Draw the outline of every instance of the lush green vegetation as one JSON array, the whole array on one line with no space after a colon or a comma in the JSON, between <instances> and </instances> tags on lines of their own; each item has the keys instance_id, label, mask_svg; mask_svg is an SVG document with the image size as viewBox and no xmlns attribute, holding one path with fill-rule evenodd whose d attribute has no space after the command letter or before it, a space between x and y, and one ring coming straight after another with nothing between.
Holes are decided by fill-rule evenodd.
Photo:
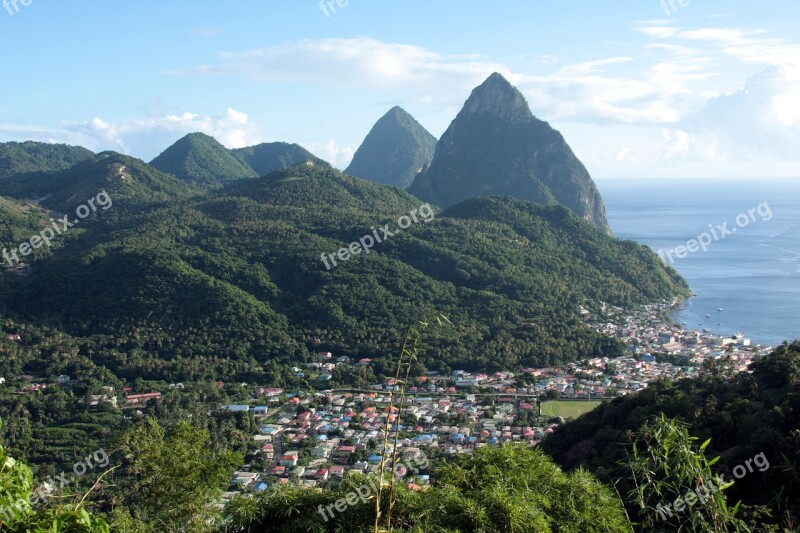
<instances>
[{"instance_id":1,"label":"lush green vegetation","mask_svg":"<svg viewBox=\"0 0 800 533\"><path fill-rule=\"evenodd\" d=\"M246 163L234 155L214 138L202 133L191 133L180 139L152 161L151 166L165 173L172 174L181 180L211 188L216 188L233 181L244 178L254 177L258 174Z\"/></svg>"},{"instance_id":2,"label":"lush green vegetation","mask_svg":"<svg viewBox=\"0 0 800 533\"><path fill-rule=\"evenodd\" d=\"M179 181L174 177L163 173L135 158L112 152L102 152L65 170L23 177L15 176L0 181L0 193L17 198L34 199L41 198L41 206L58 212L71 214L70 220L76 219L73 215L75 208L94 198L102 191L106 191L113 201L114 207L100 217L108 222L108 218L122 219L124 215L141 212L149 206L174 201L179 198L187 197L197 190Z\"/></svg>"},{"instance_id":3,"label":"lush green vegetation","mask_svg":"<svg viewBox=\"0 0 800 533\"><path fill-rule=\"evenodd\" d=\"M0 254L4 248L14 248L20 243L29 239L40 231L42 225L48 224L49 217L47 212L30 203L15 201L11 199L0 197ZM33 253L44 252L42 249L38 249ZM5 262L5 259L0 259L0 262Z\"/></svg>"},{"instance_id":4,"label":"lush green vegetation","mask_svg":"<svg viewBox=\"0 0 800 533\"><path fill-rule=\"evenodd\" d=\"M81 147L28 141L23 143L15 142L0 143L0 179L10 176L64 170L83 160L90 159L94 154L90 151Z\"/></svg>"},{"instance_id":5,"label":"lush green vegetation","mask_svg":"<svg viewBox=\"0 0 800 533\"><path fill-rule=\"evenodd\" d=\"M625 532L631 530L620 503L613 491L584 471L565 474L541 452L517 446L478 449L474 455L443 464L436 473L437 484L428 490L419 493L401 486L396 487L391 523L392 531L435 532L535 532L546 531L583 532ZM291 487L279 488L259 496L234 500L225 512L230 520L228 531L253 532L373 532L374 513L377 479L357 474L349 476L336 490L322 492ZM370 499L351 498L343 512L336 512L335 503L358 490ZM381 493L387 501L382 507L388 509L388 490Z\"/></svg>"},{"instance_id":6,"label":"lush green vegetation","mask_svg":"<svg viewBox=\"0 0 800 533\"><path fill-rule=\"evenodd\" d=\"M27 465L6 454L0 445L0 531L11 533L52 533L59 532L82 533L109 533L110 529L105 520L87 511L86 498L89 493L82 497L65 495L55 495L41 485L35 486L32 472Z\"/></svg>"},{"instance_id":7,"label":"lush green vegetation","mask_svg":"<svg viewBox=\"0 0 800 533\"><path fill-rule=\"evenodd\" d=\"M543 449L565 467L583 466L596 473L601 480L615 484L622 493L633 490L636 485L627 468L629 434L661 414L688 424L689 431L703 441L711 439L706 452L721 456L713 471L726 474L729 479L734 468L763 452L771 467L763 472L757 471L738 481L726 492L733 501L741 500L746 513L770 512L759 519L766 525L779 525L793 531L799 526L798 505L800 498L800 348L799 342L780 347L754 364L753 373L732 374L731 366L724 361L710 364L700 379L657 382L639 394L605 403L590 413L561 427L543 443ZM640 509L632 504L628 510L635 518Z\"/></svg>"},{"instance_id":8,"label":"lush green vegetation","mask_svg":"<svg viewBox=\"0 0 800 533\"><path fill-rule=\"evenodd\" d=\"M480 86L474 90L464 107L440 139L430 168L417 176L409 191L426 201L446 207L470 198L488 195L511 196L547 205L564 205L605 232L610 232L601 198L587 170L574 154L562 136L548 124L534 117L521 93L498 74L493 74Z\"/></svg>"},{"instance_id":9,"label":"lush green vegetation","mask_svg":"<svg viewBox=\"0 0 800 533\"><path fill-rule=\"evenodd\" d=\"M181 183L121 155L107 155L103 160L86 163L101 174L124 161L134 183L107 183L86 172L79 199L89 186L105 186L115 205L55 255L35 263L31 277L7 280L8 287L0 301L19 318L51 326L93 345L91 358L119 376L173 379L262 378L266 361L303 362L317 349L380 360L398 351L402 326L438 310L452 319L456 329L432 337L424 365L444 370L450 367L499 369L527 365L552 365L582 357L620 355L620 344L585 326L577 311L600 300L627 306L686 293L685 283L645 247L609 238L563 208L539 206L520 200L492 198L470 200L377 244L369 255L362 254L328 271L319 257L325 252L334 252L388 222L395 231L397 218L419 207L417 199L397 189L342 175L325 164L296 167L233 186L214 195L181 200ZM159 188L147 197L148 178ZM197 365L198 357L215 363ZM53 202L66 206L59 195Z\"/></svg>"},{"instance_id":10,"label":"lush green vegetation","mask_svg":"<svg viewBox=\"0 0 800 533\"><path fill-rule=\"evenodd\" d=\"M233 154L256 172L260 177L273 172L302 164L308 161L319 163L325 163L300 145L281 142L263 143L253 146L230 150Z\"/></svg>"},{"instance_id":11,"label":"lush green vegetation","mask_svg":"<svg viewBox=\"0 0 800 533\"><path fill-rule=\"evenodd\" d=\"M232 154L210 138L194 134L159 156L165 173L137 159L110 152L88 156L66 170L54 165L0 179L0 195L41 200L42 210L16 200L0 199L2 239L25 240L50 216L71 211L105 190L114 206L82 221L51 249L32 258L28 275L0 274L0 374L13 381L0 398L4 445L33 464L35 472L15 470L1 488L24 493L34 472L39 479L57 474L93 449L109 449L112 468L95 487L96 476L78 480L64 499L19 518L19 532L63 517L63 531L103 531L108 521L114 530L141 533L156 531L324 531L370 529L374 502L358 504L326 523L316 506L329 505L363 480L353 477L337 489L310 492L289 488L235 502L226 512L227 522L221 527L217 499L257 430L253 415L219 411L219 404L248 401L251 393L241 382L296 388L312 388L289 368L314 360L317 351L374 359L370 367L339 367L330 382L366 387L397 368L391 354L400 353L406 326L440 312L454 324L427 335L409 371L415 376L429 369L511 369L524 365L549 366L584 357L620 355L622 345L586 326L578 310L605 302L625 306L686 295L686 283L644 246L612 239L562 206L496 197L469 199L414 224L328 271L320 259L386 224L395 232L398 218L420 208L420 200L402 190L342 174L318 159L254 179L247 158L262 169L308 156L297 147L264 145ZM441 466L428 493L398 487L392 522L405 531L628 531L623 505L612 489L584 471L563 472L540 452L516 447L487 449ZM111 405L128 385L136 392L162 391L160 402L118 410ZM15 393L33 380L52 384L43 390ZM61 374L71 377L69 383L51 386Z\"/></svg>"},{"instance_id":12,"label":"lush green vegetation","mask_svg":"<svg viewBox=\"0 0 800 533\"><path fill-rule=\"evenodd\" d=\"M627 463L635 486L628 494L640 511L642 529L649 531L682 531L747 532L752 531L751 527L739 517L740 502L730 506L725 492L734 484L714 475L713 467L720 457L710 458L704 453L710 442L710 438L698 446L696 437L690 436L687 426L674 420L667 419L662 415L641 427Z\"/></svg>"},{"instance_id":13,"label":"lush green vegetation","mask_svg":"<svg viewBox=\"0 0 800 533\"><path fill-rule=\"evenodd\" d=\"M197 532L213 530L208 524L214 524L220 513L218 508L212 504L229 481L230 472L242 463L242 456L226 449L211 439L209 432L184 421L179 422L168 430L150 418L123 434L113 457L118 460L119 469L109 481L116 485L104 491L103 495L106 505L114 509L112 521L114 531L145 533L160 533L164 531L188 531Z\"/></svg>"},{"instance_id":14,"label":"lush green vegetation","mask_svg":"<svg viewBox=\"0 0 800 533\"><path fill-rule=\"evenodd\" d=\"M432 135L408 113L396 105L377 121L354 155L353 160L344 173L378 182L403 188L410 186L418 172L431 163L436 145L436 138Z\"/></svg>"}]
</instances>

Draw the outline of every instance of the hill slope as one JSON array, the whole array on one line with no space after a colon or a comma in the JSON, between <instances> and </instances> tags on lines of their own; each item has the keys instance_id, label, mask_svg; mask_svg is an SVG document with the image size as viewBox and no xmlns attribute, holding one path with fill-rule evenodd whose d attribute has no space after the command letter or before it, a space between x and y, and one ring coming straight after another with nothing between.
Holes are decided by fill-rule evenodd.
<instances>
[{"instance_id":1,"label":"hill slope","mask_svg":"<svg viewBox=\"0 0 800 533\"><path fill-rule=\"evenodd\" d=\"M377 121L356 152L345 173L382 183L403 188L409 187L419 172L429 165L433 157L436 142L436 138L432 135L408 113L397 105Z\"/></svg>"},{"instance_id":2,"label":"hill slope","mask_svg":"<svg viewBox=\"0 0 800 533\"><path fill-rule=\"evenodd\" d=\"M648 301L685 293L685 283L645 247L608 238L561 206L546 207L519 200L491 198L473 200L398 232L397 218L421 207L414 197L395 188L350 177L322 165L295 167L243 183L214 195L152 210L109 226L91 227L52 258L35 263L31 277L16 282L15 289L5 294L10 309L32 320L61 325L71 334L126 339L126 350L139 349L136 362L108 347L107 364L121 373L159 375L175 358L223 356L230 358L219 374L240 372L243 361L305 361L311 351L330 349L339 353L380 358L397 352L405 326L438 311L448 315L457 327L431 339L424 363L436 367L509 368L522 364L553 364L578 357L619 354L620 344L582 325L578 306L594 299L622 304ZM329 270L320 260L386 224L397 234ZM103 288L125 279L124 287L110 292Z\"/></svg>"},{"instance_id":3,"label":"hill slope","mask_svg":"<svg viewBox=\"0 0 800 533\"><path fill-rule=\"evenodd\" d=\"M56 172L40 172L27 175L16 175L0 181L0 194L26 199L39 199L42 206L62 213L71 211L104 191L112 198L115 207L111 212L115 218L122 216L122 212L132 210L138 212L147 204L153 205L186 197L199 189L179 181L175 177L161 172L138 159L113 152L102 152L67 169Z\"/></svg>"},{"instance_id":4,"label":"hill slope","mask_svg":"<svg viewBox=\"0 0 800 533\"><path fill-rule=\"evenodd\" d=\"M231 150L232 154L255 171L260 177L275 171L281 170L304 163L308 161L317 162L323 162L300 145L281 142L263 143L253 146Z\"/></svg>"},{"instance_id":5,"label":"hill slope","mask_svg":"<svg viewBox=\"0 0 800 533\"><path fill-rule=\"evenodd\" d=\"M85 148L60 144L51 144L29 141L21 143L15 142L0 143L0 179L13 175L63 170L81 161L91 158L94 154Z\"/></svg>"},{"instance_id":6,"label":"hill slope","mask_svg":"<svg viewBox=\"0 0 800 533\"><path fill-rule=\"evenodd\" d=\"M698 438L698 444L711 439L705 455L712 457L719 455L720 459L714 470L730 479L735 468L762 452L771 467L752 473L738 481L725 493L731 502L742 500L745 505L766 505L773 517L760 516L759 521L765 524L797 524L800 505L800 451L800 341L777 348L774 352L754 362L749 373L730 374L735 362L715 361L697 380L663 381L653 383L640 393L608 402L574 421L560 426L540 447L564 467L584 466L604 480L614 484L623 495L635 485L629 471L622 463L628 459L630 434L638 430L643 423L663 414L688 424L690 434ZM670 500L679 495L665 495L663 500Z\"/></svg>"},{"instance_id":7,"label":"hill slope","mask_svg":"<svg viewBox=\"0 0 800 533\"><path fill-rule=\"evenodd\" d=\"M429 168L418 175L408 191L426 201L447 207L466 199L486 195L508 195L546 205L562 204L606 233L610 233L601 197L586 169L574 154L560 133L533 116L522 94L500 75L495 73L473 91L463 108L437 144L434 157Z\"/></svg>"},{"instance_id":8,"label":"hill slope","mask_svg":"<svg viewBox=\"0 0 800 533\"><path fill-rule=\"evenodd\" d=\"M150 165L163 172L173 175L182 180L211 188L216 188L239 179L254 177L258 174L245 163L235 156L214 138L202 133L191 133L180 139L152 161Z\"/></svg>"}]
</instances>

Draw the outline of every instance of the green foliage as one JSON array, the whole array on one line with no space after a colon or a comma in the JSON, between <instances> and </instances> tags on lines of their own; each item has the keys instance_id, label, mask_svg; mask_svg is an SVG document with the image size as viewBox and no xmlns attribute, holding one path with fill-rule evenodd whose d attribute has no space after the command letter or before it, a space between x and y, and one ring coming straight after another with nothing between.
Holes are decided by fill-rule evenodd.
<instances>
[{"instance_id":1,"label":"green foliage","mask_svg":"<svg viewBox=\"0 0 800 533\"><path fill-rule=\"evenodd\" d=\"M36 262L31 277L7 280L6 309L91 341L106 366L119 376L185 380L264 376L261 366L273 358L283 363L309 362L310 352L330 350L339 354L376 359L375 369L393 365L382 357L399 351L403 324L424 319L435 309L450 317L457 328L430 337L431 355L419 361L427 368L445 370L456 364L463 368L507 369L522 365L548 366L583 357L620 355L620 343L585 326L578 313L579 307L600 300L625 306L686 293L685 283L645 247L608 238L561 207L542 207L521 200L490 198L470 200L411 228L327 272L319 254L338 249L420 206L412 196L397 189L344 175L323 164L303 165L237 184L223 193L166 206L139 203L141 216L122 210L120 219L106 219L117 207L111 209L51 258ZM212 358L214 363L190 362L197 357Z\"/></svg>"},{"instance_id":2,"label":"green foliage","mask_svg":"<svg viewBox=\"0 0 800 533\"><path fill-rule=\"evenodd\" d=\"M242 456L214 446L207 431L196 427L186 421L179 422L168 431L152 419L148 419L127 432L120 441L118 451L123 463L115 478L121 486L112 494L116 504L124 504L121 511L114 515L114 531L158 532L211 531L218 512L211 504L226 485L234 468L242 464Z\"/></svg>"},{"instance_id":3,"label":"green foliage","mask_svg":"<svg viewBox=\"0 0 800 533\"><path fill-rule=\"evenodd\" d=\"M750 532L750 528L736 515L739 509L738 502L732 509L728 506L724 492L734 484L720 479L714 475L711 467L718 461L719 457L708 459L704 453L711 439L697 446L697 437L691 437L686 425L674 420L666 419L663 415L643 426L634 443L627 465L631 470L635 486L630 492L630 496L641 510L642 529L653 531L679 531ZM664 508L664 504L670 505L679 497L685 500L687 504L677 503L683 510Z\"/></svg>"},{"instance_id":4,"label":"green foliage","mask_svg":"<svg viewBox=\"0 0 800 533\"><path fill-rule=\"evenodd\" d=\"M44 210L31 203L15 201L9 198L0 197L0 253L5 249L11 250L21 243L29 240L33 235L37 235L44 225L50 225L48 213ZM40 248L33 251L33 256L38 257L49 254L49 250L45 248ZM0 263L6 262L5 258L0 258Z\"/></svg>"},{"instance_id":5,"label":"green foliage","mask_svg":"<svg viewBox=\"0 0 800 533\"><path fill-rule=\"evenodd\" d=\"M40 502L38 494L34 494L33 476L28 466L7 455L0 445L0 531L11 533L109 533L110 529L105 520L87 511L83 505L85 497L73 504L67 503L62 499Z\"/></svg>"},{"instance_id":6,"label":"green foliage","mask_svg":"<svg viewBox=\"0 0 800 533\"><path fill-rule=\"evenodd\" d=\"M408 113L396 105L377 121L356 152L345 173L350 175L372 180L384 184L405 188L411 184L419 171L431 163L436 145L436 138L432 135Z\"/></svg>"},{"instance_id":7,"label":"green foliage","mask_svg":"<svg viewBox=\"0 0 800 533\"><path fill-rule=\"evenodd\" d=\"M163 172L174 175L181 180L210 188L217 188L238 179L255 177L257 173L246 163L235 156L214 138L202 133L191 133L180 139L152 161L151 166Z\"/></svg>"},{"instance_id":8,"label":"green foliage","mask_svg":"<svg viewBox=\"0 0 800 533\"><path fill-rule=\"evenodd\" d=\"M573 532L628 532L630 528L617 495L584 471L565 474L540 452L517 446L478 449L475 454L447 464L437 471L437 484L420 493L399 485L395 490L396 502L393 509L392 531L427 532L533 532L550 531ZM230 521L226 531L237 532L373 532L375 490L379 481L373 476L350 474L337 489L312 490L295 487L277 487L264 494L236 499L226 507L226 518ZM344 511L338 513L332 505L360 487L368 499L352 498Z\"/></svg>"},{"instance_id":9,"label":"green foliage","mask_svg":"<svg viewBox=\"0 0 800 533\"><path fill-rule=\"evenodd\" d=\"M14 142L0 143L0 179L15 175L55 171L66 169L81 161L91 158L94 154L85 148L74 146L27 141L22 143Z\"/></svg>"},{"instance_id":10,"label":"green foliage","mask_svg":"<svg viewBox=\"0 0 800 533\"><path fill-rule=\"evenodd\" d=\"M189 195L193 190L172 176L162 173L138 159L113 152L102 152L67 169L55 172L41 173L30 176L13 176L0 181L0 194L29 199L44 198L41 203L46 208L69 214L72 221L75 208L94 198L102 191L106 191L113 201L113 206L107 211L101 209L103 220L122 218L122 214L140 213L146 205L172 201ZM84 228L85 221L79 227Z\"/></svg>"},{"instance_id":11,"label":"green foliage","mask_svg":"<svg viewBox=\"0 0 800 533\"><path fill-rule=\"evenodd\" d=\"M652 383L641 393L605 403L590 413L560 427L542 443L542 448L560 464L569 468L582 465L618 487L621 492L630 492L636 486L627 467L625 442L644 425L661 416L688 424L689 431L704 441L711 439L706 452L721 457L713 470L729 478L734 468L763 452L771 467L762 472L757 470L733 485L725 494L733 501L742 501L742 519L760 524L792 530L800 524L800 451L800 377L800 341L790 344L786 343L753 363L751 373L729 374L725 360L714 362L698 379L668 380ZM640 509L630 505L628 511L635 517ZM647 453L641 447L638 453Z\"/></svg>"},{"instance_id":12,"label":"green foliage","mask_svg":"<svg viewBox=\"0 0 800 533\"><path fill-rule=\"evenodd\" d=\"M315 163L325 163L301 146L296 144L291 144L283 142L275 142L271 143L263 143L253 146L231 150L231 153L254 170L260 177L275 171L282 170L311 161Z\"/></svg>"}]
</instances>

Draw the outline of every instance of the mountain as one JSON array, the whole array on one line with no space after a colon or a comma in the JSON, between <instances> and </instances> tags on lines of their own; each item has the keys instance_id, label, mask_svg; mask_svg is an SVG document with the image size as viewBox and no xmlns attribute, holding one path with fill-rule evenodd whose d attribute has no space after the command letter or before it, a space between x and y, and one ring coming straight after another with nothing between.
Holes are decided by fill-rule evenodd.
<instances>
[{"instance_id":1,"label":"mountain","mask_svg":"<svg viewBox=\"0 0 800 533\"><path fill-rule=\"evenodd\" d=\"M28 200L37 199L43 207L63 213L71 211L104 191L113 199L115 216L121 215L120 211L126 211L132 208L137 211L145 205L172 201L198 191L189 184L179 181L176 177L161 172L138 159L114 152L102 152L67 169L56 172L40 172L28 175L13 176L0 181L0 194Z\"/></svg>"},{"instance_id":2,"label":"mountain","mask_svg":"<svg viewBox=\"0 0 800 533\"><path fill-rule=\"evenodd\" d=\"M214 138L202 133L191 133L180 139L154 159L149 165L163 172L171 174L184 181L210 188L218 188L237 179L256 177L257 173L248 165L235 156L226 148Z\"/></svg>"},{"instance_id":3,"label":"mountain","mask_svg":"<svg viewBox=\"0 0 800 533\"><path fill-rule=\"evenodd\" d=\"M300 145L281 142L263 143L253 146L230 150L236 157L255 171L260 177L272 172L298 165L307 161L318 162L322 161Z\"/></svg>"},{"instance_id":4,"label":"mountain","mask_svg":"<svg viewBox=\"0 0 800 533\"><path fill-rule=\"evenodd\" d=\"M21 143L15 142L0 143L0 179L13 175L63 170L81 161L91 158L94 154L85 148L60 144L42 143L31 141Z\"/></svg>"},{"instance_id":5,"label":"mountain","mask_svg":"<svg viewBox=\"0 0 800 533\"><path fill-rule=\"evenodd\" d=\"M376 368L389 368L389 355L399 351L405 327L438 311L448 316L456 326L431 337L421 363L445 371L449 368L498 369L526 365L548 366L583 357L620 355L620 344L582 323L579 306L601 301L625 305L686 294L685 282L646 247L609 238L561 206L543 206L520 200L491 197L470 200L438 214L420 205L418 199L399 189L344 175L326 164L303 164L208 194L160 204L158 209L140 210L112 223L89 225L63 248L32 265L32 274L2 293L0 309L85 339L117 375L177 379L190 371L215 379L263 373L263 365L270 360L286 363L306 362L312 352L324 349L347 355L376 358ZM328 269L322 259L386 226L395 234L363 252ZM415 212L418 221L400 232L397 219ZM197 367L197 359L215 362ZM124 339L125 351L113 339Z\"/></svg>"},{"instance_id":6,"label":"mountain","mask_svg":"<svg viewBox=\"0 0 800 533\"><path fill-rule=\"evenodd\" d=\"M521 93L499 74L495 73L473 91L464 106L437 144L434 156L429 168L418 175L408 191L426 201L447 207L469 198L487 195L511 196L547 205L562 204L606 233L610 233L601 196L586 169L573 153L561 134L545 122L534 117Z\"/></svg>"},{"instance_id":7,"label":"mountain","mask_svg":"<svg viewBox=\"0 0 800 533\"><path fill-rule=\"evenodd\" d=\"M377 121L356 152L350 165L345 171L347 174L406 189L413 181L415 176L431 162L436 144L436 138L432 135L408 113L396 105Z\"/></svg>"},{"instance_id":8,"label":"mountain","mask_svg":"<svg viewBox=\"0 0 800 533\"><path fill-rule=\"evenodd\" d=\"M412 209L418 206L419 201L410 194L397 191L385 186L341 173L325 162L300 165L283 171L274 172L260 179L243 182L226 190L228 196L245 197L265 205L307 209L321 217L325 216L320 210L352 210L378 215Z\"/></svg>"}]
</instances>

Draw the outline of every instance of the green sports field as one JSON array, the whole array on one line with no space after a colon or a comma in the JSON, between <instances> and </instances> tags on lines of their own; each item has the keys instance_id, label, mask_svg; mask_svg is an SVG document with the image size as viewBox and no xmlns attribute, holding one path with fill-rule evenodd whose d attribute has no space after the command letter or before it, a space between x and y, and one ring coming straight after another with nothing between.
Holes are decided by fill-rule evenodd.
<instances>
[{"instance_id":1,"label":"green sports field","mask_svg":"<svg viewBox=\"0 0 800 533\"><path fill-rule=\"evenodd\" d=\"M552 401L547 401L542 404L541 413L544 416L549 416L553 417L558 416L565 418L576 418L581 415L592 410L602 402L601 400L583 400L577 401L556 400Z\"/></svg>"}]
</instances>

